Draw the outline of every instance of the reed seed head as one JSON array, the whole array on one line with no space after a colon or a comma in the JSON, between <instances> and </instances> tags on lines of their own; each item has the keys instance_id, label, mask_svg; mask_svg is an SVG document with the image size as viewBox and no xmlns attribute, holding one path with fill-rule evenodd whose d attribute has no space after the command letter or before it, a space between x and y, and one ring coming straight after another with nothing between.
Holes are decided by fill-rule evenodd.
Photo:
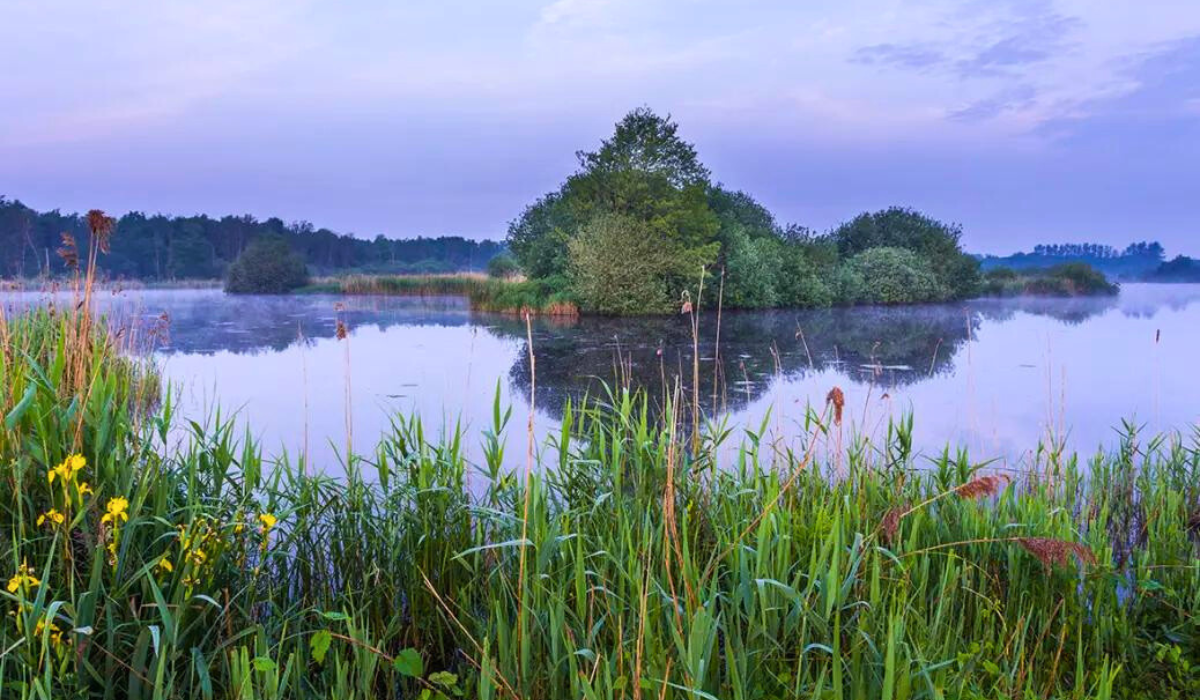
<instances>
[{"instance_id":1,"label":"reed seed head","mask_svg":"<svg viewBox=\"0 0 1200 700\"><path fill-rule=\"evenodd\" d=\"M960 497L968 499L977 499L998 494L1009 481L1008 477L1004 475L986 475L974 479L962 485L955 490Z\"/></svg>"},{"instance_id":2,"label":"reed seed head","mask_svg":"<svg viewBox=\"0 0 1200 700\"><path fill-rule=\"evenodd\" d=\"M96 240L100 250L105 253L110 252L110 240L116 224L115 219L106 215L102 210L94 209L89 211L86 217L87 224L94 239Z\"/></svg>"},{"instance_id":3,"label":"reed seed head","mask_svg":"<svg viewBox=\"0 0 1200 700\"><path fill-rule=\"evenodd\" d=\"M1066 566L1073 557L1081 565L1096 566L1097 560L1093 553L1084 545L1074 542L1050 538L1018 538L1018 544L1040 561L1048 572L1056 566Z\"/></svg>"},{"instance_id":4,"label":"reed seed head","mask_svg":"<svg viewBox=\"0 0 1200 700\"><path fill-rule=\"evenodd\" d=\"M837 386L831 389L827 395L826 400L827 405L831 405L834 410L834 423L840 426L843 420L843 414L845 403L845 397L843 391Z\"/></svg>"},{"instance_id":5,"label":"reed seed head","mask_svg":"<svg viewBox=\"0 0 1200 700\"><path fill-rule=\"evenodd\" d=\"M61 238L62 244L56 251L57 255L61 258L68 269L73 271L78 269L79 260L77 243L73 235L67 232L61 232Z\"/></svg>"}]
</instances>

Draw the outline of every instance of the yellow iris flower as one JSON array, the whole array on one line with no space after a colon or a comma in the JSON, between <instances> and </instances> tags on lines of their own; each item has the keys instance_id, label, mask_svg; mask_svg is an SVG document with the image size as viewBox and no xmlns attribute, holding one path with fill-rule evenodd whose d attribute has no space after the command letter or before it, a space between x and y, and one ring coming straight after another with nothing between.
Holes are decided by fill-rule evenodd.
<instances>
[{"instance_id":1,"label":"yellow iris flower","mask_svg":"<svg viewBox=\"0 0 1200 700\"><path fill-rule=\"evenodd\" d=\"M123 522L128 521L128 516L127 511L129 504L128 500L123 497L116 497L109 500L106 506L106 512L101 519L101 523L114 523L119 520Z\"/></svg>"},{"instance_id":2,"label":"yellow iris flower","mask_svg":"<svg viewBox=\"0 0 1200 700\"><path fill-rule=\"evenodd\" d=\"M26 563L22 563L19 568L17 574L10 579L7 586L8 593L15 593L24 585L31 587L36 587L40 585L40 580L34 576L34 570Z\"/></svg>"},{"instance_id":3,"label":"yellow iris flower","mask_svg":"<svg viewBox=\"0 0 1200 700\"><path fill-rule=\"evenodd\" d=\"M62 525L65 521L65 515L56 509L52 508L45 513L39 516L37 520L37 525L39 526L43 525L46 521L51 521L52 523Z\"/></svg>"}]
</instances>

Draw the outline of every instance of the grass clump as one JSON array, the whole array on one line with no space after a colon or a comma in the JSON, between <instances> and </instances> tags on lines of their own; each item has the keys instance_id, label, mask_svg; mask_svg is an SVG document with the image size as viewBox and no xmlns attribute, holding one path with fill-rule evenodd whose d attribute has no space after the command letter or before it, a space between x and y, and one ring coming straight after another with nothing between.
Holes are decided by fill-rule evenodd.
<instances>
[{"instance_id":1,"label":"grass clump","mask_svg":"<svg viewBox=\"0 0 1200 700\"><path fill-rule=\"evenodd\" d=\"M454 274L448 275L380 276L350 276L333 282L339 292L349 294L376 294L398 296L466 296L474 310L486 312L559 316L578 316L578 308L571 295L563 290L565 285L555 281L490 278L479 274Z\"/></svg>"}]
</instances>

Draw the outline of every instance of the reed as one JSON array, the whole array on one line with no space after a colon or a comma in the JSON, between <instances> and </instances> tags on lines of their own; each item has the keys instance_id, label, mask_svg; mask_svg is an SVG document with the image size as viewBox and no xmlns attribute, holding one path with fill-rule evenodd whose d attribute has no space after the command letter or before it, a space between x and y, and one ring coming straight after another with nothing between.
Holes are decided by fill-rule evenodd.
<instances>
[{"instance_id":1,"label":"reed","mask_svg":"<svg viewBox=\"0 0 1200 700\"><path fill-rule=\"evenodd\" d=\"M455 296L466 297L475 311L512 314L524 316L528 314L571 318L579 316L579 309L569 294L557 291L545 283L538 281L519 281L495 279L478 274L463 273L448 275L374 276L359 275L318 282L314 287L314 291L334 291L347 294L356 294L427 297L432 296Z\"/></svg>"},{"instance_id":2,"label":"reed","mask_svg":"<svg viewBox=\"0 0 1200 700\"><path fill-rule=\"evenodd\" d=\"M1190 698L1200 692L1200 577L1196 522L1200 522L1200 434L1143 441L1131 428L1118 448L1084 461L1056 453L1027 474L1002 480L961 453L924 461L911 453L911 420L891 425L884 445L849 433L842 448L837 396L803 416L805 452L760 449L758 433L727 445L729 431L701 424L698 449L692 449L693 404L679 388L657 405L635 389L613 388L566 408L554 438L512 461L506 455L509 413L496 395L489 425L431 433L419 416L399 416L372 450L342 457L345 473L335 478L286 454L270 459L229 419L180 423L169 390L153 406L135 400L152 365L127 356L101 321L80 332L79 310L35 311L0 324L0 458L0 559L9 585L0 592L0 696L28 698L732 698L887 698ZM478 439L483 463L471 464L463 447Z\"/></svg>"}]
</instances>

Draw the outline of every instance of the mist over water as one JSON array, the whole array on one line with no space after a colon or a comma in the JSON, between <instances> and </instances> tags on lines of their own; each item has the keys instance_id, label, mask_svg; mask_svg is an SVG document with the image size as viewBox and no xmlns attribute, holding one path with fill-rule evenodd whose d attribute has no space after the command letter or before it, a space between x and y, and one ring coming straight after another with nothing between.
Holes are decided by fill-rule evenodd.
<instances>
[{"instance_id":1,"label":"mist over water","mask_svg":"<svg viewBox=\"0 0 1200 700\"><path fill-rule=\"evenodd\" d=\"M701 400L736 432L768 425L768 440L798 448L806 407L820 408L834 385L846 392L846 430L883 438L889 420L914 413L916 449L933 456L947 446L968 448L974 460L996 458L1014 467L1028 462L1039 441L1053 437L1084 454L1117 443L1116 429L1127 419L1149 433L1174 430L1190 440L1200 422L1200 379L1194 351L1200 341L1200 286L1128 284L1117 298L1065 299L989 299L951 305L723 313L718 347L716 313L708 312L700 319ZM490 425L495 389L513 410L508 435L512 459L523 459L531 377L525 323L514 317L471 312L462 299L328 296L239 297L212 290L139 290L101 295L101 311L155 348L155 355L185 417L202 421L217 409L248 427L268 453L308 451L315 466L335 474L347 445L347 409L354 449L369 452L397 413L419 412L432 434L456 425L482 430ZM620 381L646 388L656 402L677 383L690 395L692 348L690 320L678 317L630 319L534 319L532 331L536 365L535 428L540 437L551 433L566 402ZM6 310L55 300L44 293L5 293ZM339 318L350 330L346 340L335 338Z\"/></svg>"}]
</instances>

